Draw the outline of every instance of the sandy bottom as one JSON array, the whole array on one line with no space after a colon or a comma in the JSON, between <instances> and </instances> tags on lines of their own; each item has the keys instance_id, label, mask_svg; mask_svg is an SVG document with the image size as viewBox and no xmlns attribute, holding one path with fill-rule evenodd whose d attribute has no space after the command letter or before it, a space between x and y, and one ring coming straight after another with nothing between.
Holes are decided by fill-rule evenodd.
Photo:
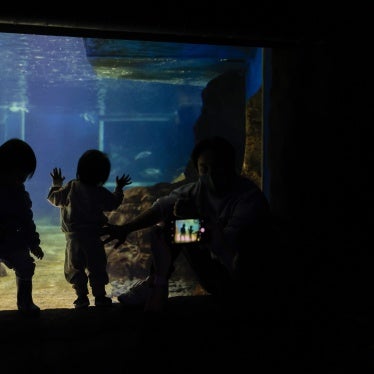
<instances>
[{"instance_id":1,"label":"sandy bottom","mask_svg":"<svg viewBox=\"0 0 374 374\"><path fill-rule=\"evenodd\" d=\"M45 254L42 260L36 259L36 267L33 282L33 298L35 303L42 309L69 308L73 308L73 302L76 298L75 293L70 284L65 280L63 271L65 244L65 237L58 226L41 226L37 226L41 241L41 246ZM6 275L0 277L0 310L16 310L16 283L14 271L6 268ZM195 282L188 282L176 280L170 283L169 292L169 296L182 295L201 294L201 290ZM116 297L127 289L133 282L114 280L106 286L107 295L112 297L113 302L118 302ZM89 295L91 305L94 305L92 295Z\"/></svg>"},{"instance_id":2,"label":"sandy bottom","mask_svg":"<svg viewBox=\"0 0 374 374\"><path fill-rule=\"evenodd\" d=\"M73 308L72 304L75 298L75 294L70 285L65 280L63 271L65 242L65 238L59 227L55 226L38 226L41 242L41 246L45 254L42 260L36 259L36 265L35 274L33 280L33 295L34 301L41 309L58 308ZM6 268L7 275L0 278L0 310L12 310L17 309L16 304L16 283L14 271Z\"/></svg>"}]
</instances>

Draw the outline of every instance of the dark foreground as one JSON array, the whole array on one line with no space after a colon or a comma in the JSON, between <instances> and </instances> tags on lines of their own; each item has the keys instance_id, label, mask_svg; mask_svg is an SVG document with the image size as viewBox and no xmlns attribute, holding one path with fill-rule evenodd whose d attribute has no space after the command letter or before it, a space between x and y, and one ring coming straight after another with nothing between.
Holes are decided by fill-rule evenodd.
<instances>
[{"instance_id":1,"label":"dark foreground","mask_svg":"<svg viewBox=\"0 0 374 374\"><path fill-rule=\"evenodd\" d=\"M251 317L246 312L235 310L224 310L213 302L210 296L171 297L168 311L160 315L149 315L140 310L129 310L118 304L103 309L90 307L86 310L62 309L52 309L42 310L40 316L34 319L21 317L17 311L0 311L0 373L85 373L89 372L146 373L241 373L275 373L279 371L303 373L342 372L349 368L349 372L364 373L369 367L369 332L364 327L342 322L326 324L309 321L292 322L284 320L273 321Z\"/></svg>"}]
</instances>

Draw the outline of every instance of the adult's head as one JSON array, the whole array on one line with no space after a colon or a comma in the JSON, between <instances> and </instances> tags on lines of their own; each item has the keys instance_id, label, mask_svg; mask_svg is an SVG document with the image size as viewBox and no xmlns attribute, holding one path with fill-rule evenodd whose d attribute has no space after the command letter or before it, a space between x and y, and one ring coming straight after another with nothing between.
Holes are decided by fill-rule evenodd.
<instances>
[{"instance_id":1,"label":"adult's head","mask_svg":"<svg viewBox=\"0 0 374 374\"><path fill-rule=\"evenodd\" d=\"M103 185L107 180L109 176L111 168L111 164L108 156L104 153L95 149L91 149L84 152L80 158L78 162L76 174L76 178L83 183L91 185Z\"/></svg>"},{"instance_id":2,"label":"adult's head","mask_svg":"<svg viewBox=\"0 0 374 374\"><path fill-rule=\"evenodd\" d=\"M229 190L236 175L235 157L236 155L235 149L231 143L222 137L216 136L204 139L197 143L192 151L191 158L196 169L197 169L199 176L207 179L208 185L212 192L219 194L224 193Z\"/></svg>"},{"instance_id":3,"label":"adult's head","mask_svg":"<svg viewBox=\"0 0 374 374\"><path fill-rule=\"evenodd\" d=\"M26 142L17 138L12 138L4 142L0 147L0 174L4 180L6 179L9 183L21 184L32 177L36 169L37 163L35 154L31 146Z\"/></svg>"}]
</instances>

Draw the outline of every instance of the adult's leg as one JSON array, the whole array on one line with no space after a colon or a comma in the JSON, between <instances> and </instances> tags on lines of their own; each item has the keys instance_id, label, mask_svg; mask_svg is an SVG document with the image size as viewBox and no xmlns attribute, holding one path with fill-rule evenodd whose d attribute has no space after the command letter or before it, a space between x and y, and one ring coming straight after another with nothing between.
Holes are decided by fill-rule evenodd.
<instances>
[{"instance_id":1,"label":"adult's leg","mask_svg":"<svg viewBox=\"0 0 374 374\"><path fill-rule=\"evenodd\" d=\"M173 264L179 254L179 250L171 245L170 236L168 232L168 228L163 225L157 225L152 228L151 235L151 247L153 258L150 279L150 292L145 307L145 311L152 312L162 312L166 307L169 289L168 288L168 281L174 269Z\"/></svg>"},{"instance_id":2,"label":"adult's leg","mask_svg":"<svg viewBox=\"0 0 374 374\"><path fill-rule=\"evenodd\" d=\"M128 307L137 307L143 308L147 311L162 311L166 306L168 295L168 280L174 269L173 263L179 253L178 248L171 248L170 235L168 227L161 225L156 225L151 228L150 237L152 256L152 261L149 276L142 280L136 282L127 290L118 296L118 299L121 304Z\"/></svg>"},{"instance_id":3,"label":"adult's leg","mask_svg":"<svg viewBox=\"0 0 374 374\"><path fill-rule=\"evenodd\" d=\"M200 284L207 292L221 300L225 300L232 293L234 285L234 281L225 267L217 260L213 259L208 248L197 244L190 244L183 247L185 257L192 269L195 273Z\"/></svg>"},{"instance_id":4,"label":"adult's leg","mask_svg":"<svg viewBox=\"0 0 374 374\"><path fill-rule=\"evenodd\" d=\"M153 227L151 231L151 248L153 259L151 267L151 276L156 282L163 283L167 282L174 270L174 263L182 249L182 245L174 245L171 241L171 236L168 230L168 228L161 224Z\"/></svg>"}]
</instances>

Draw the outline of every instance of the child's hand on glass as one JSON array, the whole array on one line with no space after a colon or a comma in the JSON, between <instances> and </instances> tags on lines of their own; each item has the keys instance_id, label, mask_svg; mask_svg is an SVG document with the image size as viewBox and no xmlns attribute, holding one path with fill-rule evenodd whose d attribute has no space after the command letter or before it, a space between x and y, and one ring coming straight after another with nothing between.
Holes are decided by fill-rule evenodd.
<instances>
[{"instance_id":1,"label":"child's hand on glass","mask_svg":"<svg viewBox=\"0 0 374 374\"><path fill-rule=\"evenodd\" d=\"M131 184L132 182L130 175L128 173L127 175L123 174L122 177L116 177L116 182L117 188L119 188L121 189L127 185Z\"/></svg>"},{"instance_id":2,"label":"child's hand on glass","mask_svg":"<svg viewBox=\"0 0 374 374\"><path fill-rule=\"evenodd\" d=\"M50 175L52 178L53 182L53 186L61 187L63 184L63 180L64 182L65 178L66 177L62 176L61 168L54 168Z\"/></svg>"}]
</instances>

